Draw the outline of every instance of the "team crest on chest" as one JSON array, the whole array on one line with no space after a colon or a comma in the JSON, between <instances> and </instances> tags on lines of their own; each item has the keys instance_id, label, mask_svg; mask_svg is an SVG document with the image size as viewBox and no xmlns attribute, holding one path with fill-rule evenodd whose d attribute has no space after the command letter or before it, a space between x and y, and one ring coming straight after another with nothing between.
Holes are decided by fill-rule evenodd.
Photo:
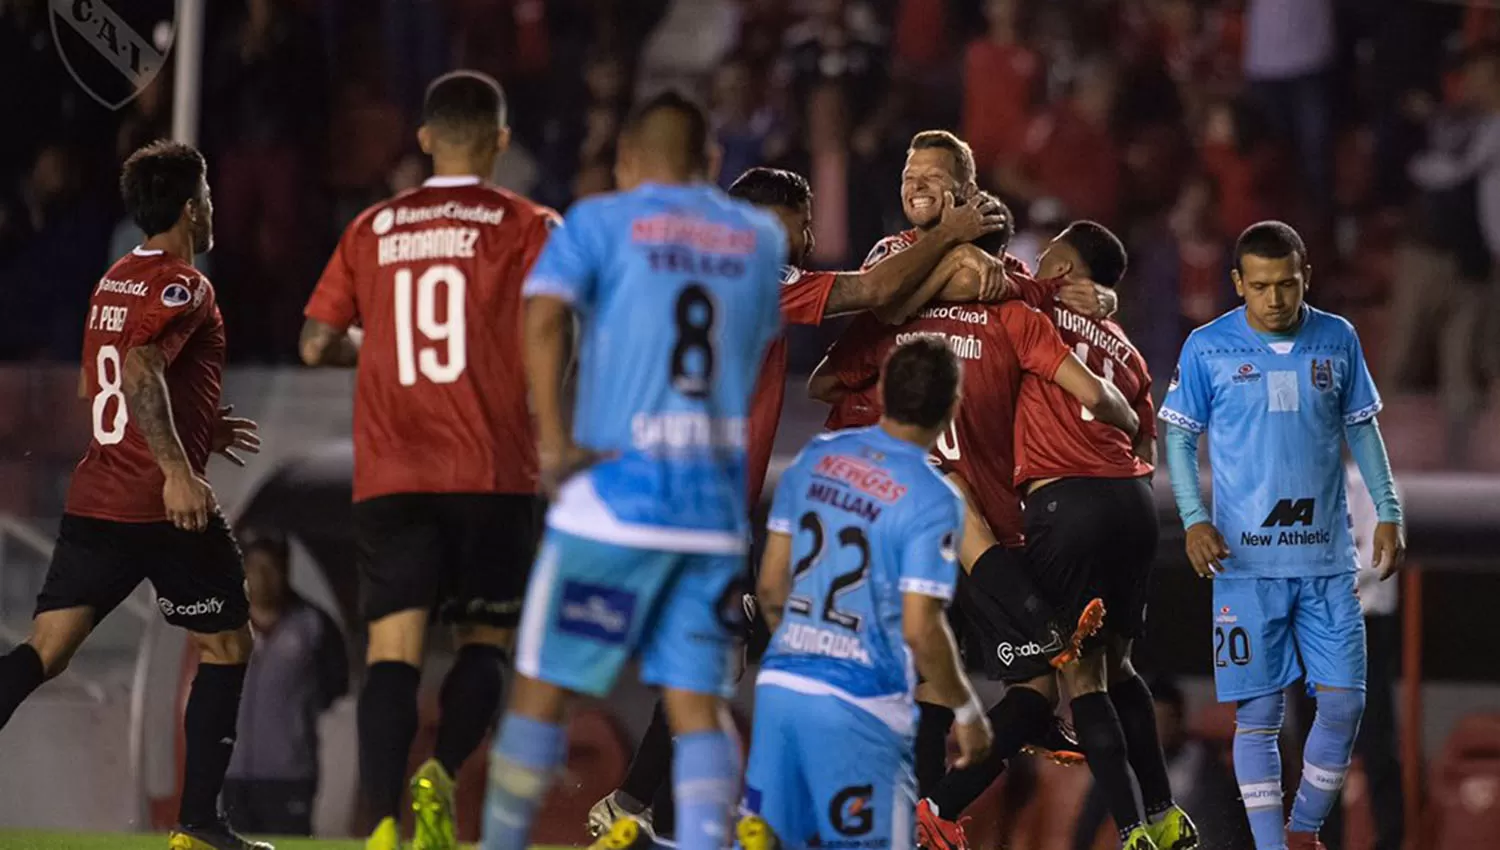
<instances>
[{"instance_id":1,"label":"team crest on chest","mask_svg":"<svg viewBox=\"0 0 1500 850\"><path fill-rule=\"evenodd\" d=\"M1313 387L1321 392L1328 392L1333 388L1334 382L1332 360L1328 359L1321 360L1314 358L1311 362L1311 382Z\"/></svg>"}]
</instances>

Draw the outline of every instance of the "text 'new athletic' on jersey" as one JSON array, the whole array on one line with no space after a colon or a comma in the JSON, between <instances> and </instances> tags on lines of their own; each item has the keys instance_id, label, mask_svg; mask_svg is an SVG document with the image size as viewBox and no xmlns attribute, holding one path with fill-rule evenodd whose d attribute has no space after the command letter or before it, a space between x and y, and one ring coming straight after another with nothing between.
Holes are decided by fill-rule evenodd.
<instances>
[{"instance_id":1,"label":"text 'new athletic' on jersey","mask_svg":"<svg viewBox=\"0 0 1500 850\"><path fill-rule=\"evenodd\" d=\"M358 364L354 421L354 501L401 493L536 493L538 469L523 366L521 285L558 219L554 211L469 176L438 177L366 210L349 225L306 307L307 317L339 329L358 324L365 331Z\"/></svg>"},{"instance_id":2,"label":"text 'new athletic' on jersey","mask_svg":"<svg viewBox=\"0 0 1500 850\"><path fill-rule=\"evenodd\" d=\"M552 296L569 302L581 317L582 333L574 433L577 444L608 454L608 458L567 483L549 515L549 526L590 540L671 551L742 552L747 541L747 420L751 395L767 346L779 330L778 283L786 256L786 236L776 219L711 187L648 184L631 191L589 199L575 205L547 245L526 283L526 296Z\"/></svg>"},{"instance_id":3,"label":"text 'new athletic' on jersey","mask_svg":"<svg viewBox=\"0 0 1500 850\"><path fill-rule=\"evenodd\" d=\"M1194 331L1186 342L1159 417L1168 423L1208 437L1213 480L1213 522L1233 552L1220 579L1327 576L1356 570L1355 550L1350 530L1342 452L1344 427L1373 419L1382 406L1353 326L1341 317L1306 306L1296 336L1285 341L1266 340L1251 328L1241 307Z\"/></svg>"},{"instance_id":4,"label":"text 'new athletic' on jersey","mask_svg":"<svg viewBox=\"0 0 1500 850\"><path fill-rule=\"evenodd\" d=\"M951 600L957 578L956 552L963 521L963 504L956 490L931 468L921 447L892 437L877 426L819 436L811 442L780 480L768 522L769 531L792 536L792 588L783 616L763 659L759 682L801 691L835 695L888 720L895 729L909 725L916 677L902 627L902 593L914 593Z\"/></svg>"}]
</instances>

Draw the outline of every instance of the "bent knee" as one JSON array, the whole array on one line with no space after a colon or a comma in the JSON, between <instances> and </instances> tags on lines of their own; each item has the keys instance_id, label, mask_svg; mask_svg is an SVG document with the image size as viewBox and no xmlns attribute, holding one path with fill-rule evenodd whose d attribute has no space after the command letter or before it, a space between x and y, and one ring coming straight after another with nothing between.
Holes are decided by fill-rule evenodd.
<instances>
[{"instance_id":1,"label":"bent knee","mask_svg":"<svg viewBox=\"0 0 1500 850\"><path fill-rule=\"evenodd\" d=\"M200 633L190 633L191 639L198 649L201 663L223 665L240 665L248 662L253 646L253 640L248 625L235 630L208 634Z\"/></svg>"},{"instance_id":2,"label":"bent knee","mask_svg":"<svg viewBox=\"0 0 1500 850\"><path fill-rule=\"evenodd\" d=\"M1328 688L1319 687L1316 694L1316 714L1319 719L1339 725L1358 724L1364 711L1366 699L1365 692L1361 690Z\"/></svg>"},{"instance_id":3,"label":"bent knee","mask_svg":"<svg viewBox=\"0 0 1500 850\"><path fill-rule=\"evenodd\" d=\"M1274 693L1243 700L1236 705L1236 723L1237 733L1252 733L1279 734L1285 715L1285 695L1279 691Z\"/></svg>"}]
</instances>

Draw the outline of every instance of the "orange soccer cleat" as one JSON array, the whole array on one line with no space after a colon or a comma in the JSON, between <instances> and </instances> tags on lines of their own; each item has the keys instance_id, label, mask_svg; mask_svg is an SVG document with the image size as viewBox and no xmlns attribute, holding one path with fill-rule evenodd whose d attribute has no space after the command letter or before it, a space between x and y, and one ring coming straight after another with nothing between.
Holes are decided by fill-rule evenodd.
<instances>
[{"instance_id":1,"label":"orange soccer cleat","mask_svg":"<svg viewBox=\"0 0 1500 850\"><path fill-rule=\"evenodd\" d=\"M1087 603L1078 619L1076 627L1066 647L1049 661L1052 666L1059 669L1077 660L1082 653L1082 643L1097 633L1103 624L1106 612L1102 599L1094 598Z\"/></svg>"},{"instance_id":2,"label":"orange soccer cleat","mask_svg":"<svg viewBox=\"0 0 1500 850\"><path fill-rule=\"evenodd\" d=\"M924 850L970 850L963 824L964 819L953 821L942 819L933 808L929 800L923 799L917 804L917 845Z\"/></svg>"}]
</instances>

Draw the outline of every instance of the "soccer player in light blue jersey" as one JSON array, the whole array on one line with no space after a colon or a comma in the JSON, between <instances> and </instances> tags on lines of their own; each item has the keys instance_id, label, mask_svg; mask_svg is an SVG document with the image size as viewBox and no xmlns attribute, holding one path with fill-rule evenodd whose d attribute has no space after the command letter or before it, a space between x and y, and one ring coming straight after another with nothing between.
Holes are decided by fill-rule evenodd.
<instances>
[{"instance_id":1,"label":"soccer player in light blue jersey","mask_svg":"<svg viewBox=\"0 0 1500 850\"><path fill-rule=\"evenodd\" d=\"M772 508L757 594L772 635L757 681L755 722L740 838L746 850L765 850L772 835L785 847L910 848L914 842L916 794L913 753L917 715L914 694L919 672L934 702L954 710L962 767L985 757L992 732L960 664L944 612L957 584L956 555L964 519L962 498L928 462L927 455L958 406L961 368L946 343L923 337L896 350L887 361L880 387L884 414L877 426L822 435L809 444L781 479Z\"/></svg>"},{"instance_id":2,"label":"soccer player in light blue jersey","mask_svg":"<svg viewBox=\"0 0 1500 850\"><path fill-rule=\"evenodd\" d=\"M549 241L525 284L528 376L537 428L542 476L554 500L523 610L516 659L518 678L491 759L484 850L525 850L532 822L565 752L564 717L571 694L606 695L628 659L639 656L643 681L663 688L674 741L678 844L685 850L720 850L728 838L729 814L739 792L739 751L726 730L725 698L732 680L729 609L740 609L738 584L748 543L746 423L752 389L767 345L779 329L778 286L788 238L773 216L727 196L709 184L712 158L709 124L701 108L673 92L640 106L621 135L616 173L621 192L577 203ZM562 391L572 316L582 324L576 408L568 416ZM623 820L600 843L621 849L645 835Z\"/></svg>"},{"instance_id":3,"label":"soccer player in light blue jersey","mask_svg":"<svg viewBox=\"0 0 1500 850\"><path fill-rule=\"evenodd\" d=\"M1159 417L1168 424L1167 449L1172 486L1186 532L1186 553L1199 575L1214 580L1214 659L1218 699L1238 703L1234 764L1258 850L1320 850L1317 832L1339 796L1364 707L1366 656L1364 625L1355 591L1356 552L1349 528L1342 451L1346 442L1376 505L1379 521L1374 537L1374 566L1385 580L1402 564L1405 548L1401 508L1376 418L1382 404L1368 370L1357 334L1347 320L1303 303L1312 275L1303 240L1290 226L1269 220L1249 227L1237 241L1232 279L1245 305L1194 331L1186 342ZM1317 715L1305 746L1302 780L1284 833L1278 738L1284 715L1284 689L1303 678L1317 699ZM1205 508L1198 484L1197 442L1208 433L1213 495L1213 514Z\"/></svg>"}]
</instances>

